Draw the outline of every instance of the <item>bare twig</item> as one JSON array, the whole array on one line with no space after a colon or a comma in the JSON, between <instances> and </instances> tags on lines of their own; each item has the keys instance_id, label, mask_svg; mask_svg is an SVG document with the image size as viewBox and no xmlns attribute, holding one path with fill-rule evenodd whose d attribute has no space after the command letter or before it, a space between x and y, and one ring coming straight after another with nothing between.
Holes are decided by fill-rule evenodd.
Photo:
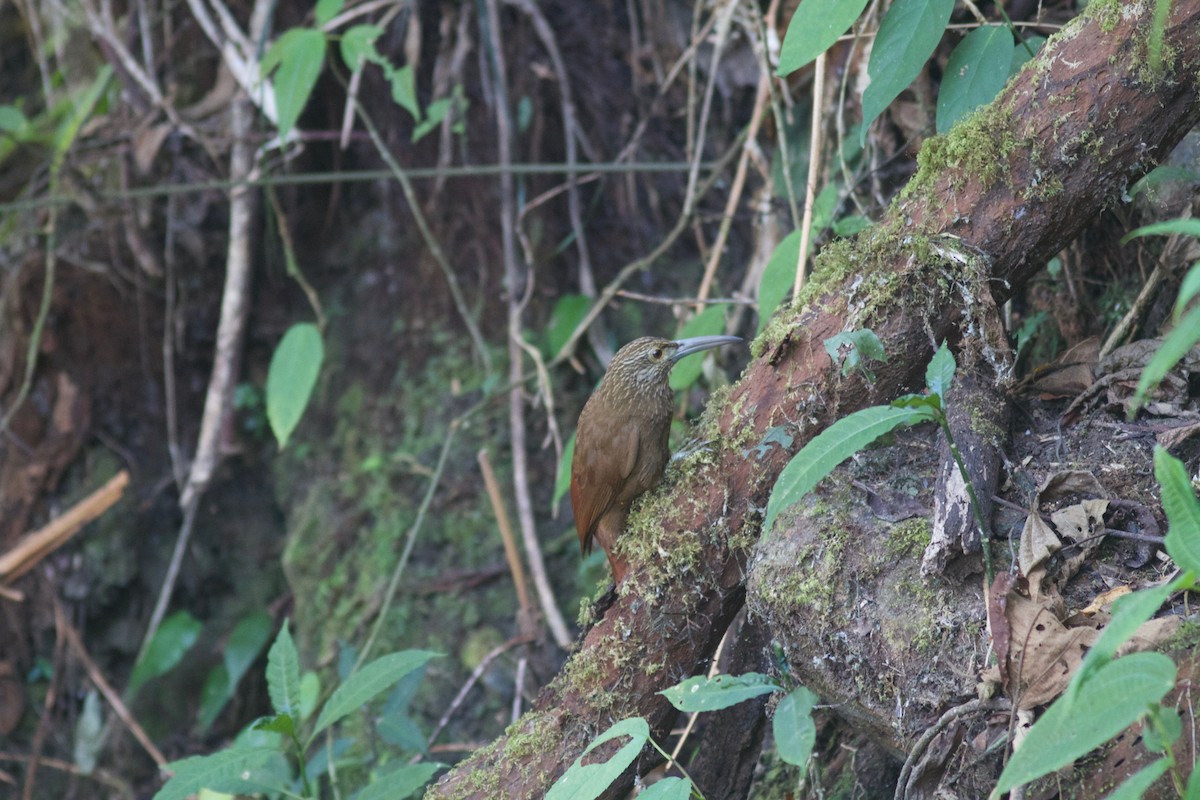
<instances>
[{"instance_id":1,"label":"bare twig","mask_svg":"<svg viewBox=\"0 0 1200 800\"><path fill-rule=\"evenodd\" d=\"M793 303L798 305L806 274L807 255L812 235L812 220L816 194L816 185L820 167L820 157L822 146L822 106L823 102L826 56L824 52L817 57L814 66L813 95L811 119L810 151L806 187L806 199L801 230L799 253L793 292Z\"/></svg>"},{"instance_id":2,"label":"bare twig","mask_svg":"<svg viewBox=\"0 0 1200 800\"><path fill-rule=\"evenodd\" d=\"M487 494L497 521L504 547L505 554L518 598L520 610L519 618L520 628L523 636L532 637L535 633L535 611L528 592L524 570L506 507L493 469L486 448L481 448L476 455L484 481Z\"/></svg>"},{"instance_id":3,"label":"bare twig","mask_svg":"<svg viewBox=\"0 0 1200 800\"><path fill-rule=\"evenodd\" d=\"M530 638L523 636L518 636L507 641L489 651L472 672L436 725L427 740L427 746L432 748L435 740L448 723L453 715L462 704L470 690L479 680L493 661L502 654L515 647L532 642Z\"/></svg>"},{"instance_id":4,"label":"bare twig","mask_svg":"<svg viewBox=\"0 0 1200 800\"><path fill-rule=\"evenodd\" d=\"M527 438L524 414L524 400L520 386L522 375L522 287L531 276L521 274L516 247L516 226L515 195L511 171L500 175L502 253L508 293L509 378L513 385L509 395L509 404L514 490L521 533L534 583L550 629L557 644L565 649L570 645L571 637L554 599L537 536L529 484L526 445ZM486 4L488 31L492 39L489 51L492 57L497 98L496 108L498 161L502 165L511 164L511 123L508 105L507 78L497 0L488 0Z\"/></svg>"},{"instance_id":5,"label":"bare twig","mask_svg":"<svg viewBox=\"0 0 1200 800\"><path fill-rule=\"evenodd\" d=\"M207 488L221 458L220 445L225 422L231 409L248 309L249 278L251 269L250 244L254 194L251 186L243 183L235 186L230 193L230 214L226 272L212 373L208 387L195 456L180 499L184 517L161 590L148 624L138 656L144 655L166 612L191 535L200 499ZM231 130L233 138L230 162L230 175L236 178L252 177L255 171L254 146L250 137L252 118L249 101L244 97L237 97L231 106Z\"/></svg>"},{"instance_id":6,"label":"bare twig","mask_svg":"<svg viewBox=\"0 0 1200 800\"><path fill-rule=\"evenodd\" d=\"M83 664L90 678L121 721L143 748L159 767L165 766L167 760L150 739L145 731L132 715L118 694L100 671L88 653L78 633L59 611L59 621L68 644Z\"/></svg>"},{"instance_id":7,"label":"bare twig","mask_svg":"<svg viewBox=\"0 0 1200 800\"><path fill-rule=\"evenodd\" d=\"M0 580L12 580L28 572L47 555L63 545L89 522L97 518L120 499L129 482L129 473L123 470L102 486L34 533L23 539L17 546L0 556Z\"/></svg>"},{"instance_id":8,"label":"bare twig","mask_svg":"<svg viewBox=\"0 0 1200 800\"><path fill-rule=\"evenodd\" d=\"M933 739L952 722L963 717L978 713L987 713L1010 710L1011 705L1008 699L998 699L988 700L974 699L948 710L931 726L927 728L911 749L902 768L895 790L895 800L902 800L907 797L913 769L924 755Z\"/></svg>"}]
</instances>

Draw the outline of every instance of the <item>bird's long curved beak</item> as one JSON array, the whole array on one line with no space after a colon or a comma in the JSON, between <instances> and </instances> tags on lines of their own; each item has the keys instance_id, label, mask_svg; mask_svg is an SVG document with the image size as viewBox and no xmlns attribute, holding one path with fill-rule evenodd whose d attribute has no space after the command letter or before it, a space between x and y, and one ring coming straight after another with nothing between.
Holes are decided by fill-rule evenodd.
<instances>
[{"instance_id":1,"label":"bird's long curved beak","mask_svg":"<svg viewBox=\"0 0 1200 800\"><path fill-rule=\"evenodd\" d=\"M687 356L695 353L727 344L742 343L743 341L740 337L723 335L710 335L676 340L672 343L678 347L669 360L674 363Z\"/></svg>"}]
</instances>

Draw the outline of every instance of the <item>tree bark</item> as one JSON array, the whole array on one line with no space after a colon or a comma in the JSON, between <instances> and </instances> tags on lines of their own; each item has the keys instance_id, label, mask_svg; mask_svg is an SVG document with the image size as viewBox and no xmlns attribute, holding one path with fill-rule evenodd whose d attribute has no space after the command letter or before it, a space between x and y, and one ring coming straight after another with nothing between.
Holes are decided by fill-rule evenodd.
<instances>
[{"instance_id":1,"label":"tree bark","mask_svg":"<svg viewBox=\"0 0 1200 800\"><path fill-rule=\"evenodd\" d=\"M451 770L426 797L540 798L597 734L619 719L641 715L658 738L668 731L677 713L657 692L698 671L745 600L747 577L772 564L751 561L771 487L792 454L837 418L916 388L938 341L957 342L1073 238L1105 206L1119 201L1127 187L1167 154L1200 117L1200 0L1176 0L1166 29L1163 73L1153 74L1146 57L1152 4L1097 3L1053 37L993 104L943 136L925 142L919 173L880 223L850 243L826 247L804 309L777 317L753 345L754 359L732 391L711 403L701 425L713 448L690 456L632 517L625 540L633 567L615 602L528 713L496 741ZM890 358L870 384L857 374L842 378L822 347L826 337L865 326L874 329ZM860 714L880 739L901 751L937 705L896 722L883 704L860 706L861 698L824 696L848 715ZM977 587L956 587L964 602L981 603ZM793 664L822 657L820 652L789 653ZM906 559L914 577L919 574L919 552ZM605 796L615 796L629 787L630 774Z\"/></svg>"}]
</instances>

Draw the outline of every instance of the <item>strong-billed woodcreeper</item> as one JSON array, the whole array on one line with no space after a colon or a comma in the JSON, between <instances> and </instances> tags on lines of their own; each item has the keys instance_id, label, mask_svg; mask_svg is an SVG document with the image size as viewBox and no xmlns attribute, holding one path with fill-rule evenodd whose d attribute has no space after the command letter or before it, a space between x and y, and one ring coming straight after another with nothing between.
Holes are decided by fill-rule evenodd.
<instances>
[{"instance_id":1,"label":"strong-billed woodcreeper","mask_svg":"<svg viewBox=\"0 0 1200 800\"><path fill-rule=\"evenodd\" d=\"M704 336L677 340L646 337L629 342L615 354L601 382L582 410L578 423L571 473L570 493L581 550L586 554L596 540L607 554L615 582L619 584L628 569L627 561L613 550L617 538L623 531L632 501L661 482L669 456L668 438L675 401L667 379L674 364L685 356L725 344L742 342L737 336Z\"/></svg>"}]
</instances>

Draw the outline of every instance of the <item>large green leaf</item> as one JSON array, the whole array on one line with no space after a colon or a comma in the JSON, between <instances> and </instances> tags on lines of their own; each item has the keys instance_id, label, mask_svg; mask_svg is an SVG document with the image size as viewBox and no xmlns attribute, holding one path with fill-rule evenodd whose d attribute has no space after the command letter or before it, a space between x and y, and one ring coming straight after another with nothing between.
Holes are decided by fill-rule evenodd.
<instances>
[{"instance_id":1,"label":"large green leaf","mask_svg":"<svg viewBox=\"0 0 1200 800\"><path fill-rule=\"evenodd\" d=\"M1176 666L1170 658L1160 653L1147 652L1128 655L1107 664L1081 686L1073 703L1066 695L1054 702L1031 728L1003 771L991 797L996 798L1013 788L1055 771L1107 741L1143 716L1152 704L1159 702L1175 684Z\"/></svg>"},{"instance_id":2,"label":"large green leaf","mask_svg":"<svg viewBox=\"0 0 1200 800\"><path fill-rule=\"evenodd\" d=\"M1143 370L1137 386L1130 411L1131 416L1144 401L1146 396L1153 391L1176 364L1184 358L1194 345L1200 342L1200 304L1187 312L1163 340Z\"/></svg>"},{"instance_id":3,"label":"large green leaf","mask_svg":"<svg viewBox=\"0 0 1200 800\"><path fill-rule=\"evenodd\" d=\"M415 764L404 764L379 776L370 784L351 796L351 800L403 800L413 795L428 783L435 773L445 765L438 763L419 763Z\"/></svg>"},{"instance_id":4,"label":"large green leaf","mask_svg":"<svg viewBox=\"0 0 1200 800\"><path fill-rule=\"evenodd\" d=\"M235 746L210 755L187 758L167 764L163 769L175 774L154 796L154 800L186 800L196 795L203 789L242 794L260 794L264 792L278 792L287 788L286 782L279 780L285 769L282 755L273 748Z\"/></svg>"},{"instance_id":5,"label":"large green leaf","mask_svg":"<svg viewBox=\"0 0 1200 800\"><path fill-rule=\"evenodd\" d=\"M636 758L649 739L650 733L647 722L638 716L616 723L595 739L556 782L545 796L545 800L594 800L608 788ZM582 765L582 758L602 744L618 737L629 737L630 741L624 745L606 762Z\"/></svg>"},{"instance_id":6,"label":"large green leaf","mask_svg":"<svg viewBox=\"0 0 1200 800\"><path fill-rule=\"evenodd\" d=\"M782 301L793 288L798 264L801 231L797 230L787 235L774 249L760 279L758 294L758 332L761 332Z\"/></svg>"},{"instance_id":7,"label":"large green leaf","mask_svg":"<svg viewBox=\"0 0 1200 800\"><path fill-rule=\"evenodd\" d=\"M808 688L801 686L790 693L779 702L772 721L774 738L779 756L785 762L802 767L806 766L815 743L816 727L811 714L818 698Z\"/></svg>"},{"instance_id":8,"label":"large green leaf","mask_svg":"<svg viewBox=\"0 0 1200 800\"><path fill-rule=\"evenodd\" d=\"M666 777L656 782L637 795L638 800L688 800L691 796L692 785L689 781L675 777Z\"/></svg>"},{"instance_id":9,"label":"large green leaf","mask_svg":"<svg viewBox=\"0 0 1200 800\"><path fill-rule=\"evenodd\" d=\"M725 307L721 305L709 305L702 311L691 318L681 329L678 338L687 338L701 336L723 334L725 326ZM688 356L677 363L670 373L669 383L672 390L678 391L690 387L699 377L702 371L705 354L698 354L698 356Z\"/></svg>"},{"instance_id":10,"label":"large green leaf","mask_svg":"<svg viewBox=\"0 0 1200 800\"><path fill-rule=\"evenodd\" d=\"M926 374L926 385L930 393L940 398L944 407L945 404L945 396L953 382L957 366L954 358L943 340L927 367Z\"/></svg>"},{"instance_id":11,"label":"large green leaf","mask_svg":"<svg viewBox=\"0 0 1200 800\"><path fill-rule=\"evenodd\" d=\"M324 354L322 337L317 327L309 322L292 326L286 333L272 356L266 384L266 407L268 419L281 449L285 447L308 404L319 373Z\"/></svg>"},{"instance_id":12,"label":"large green leaf","mask_svg":"<svg viewBox=\"0 0 1200 800\"><path fill-rule=\"evenodd\" d=\"M800 3L789 24L781 47L777 74L782 78L806 65L831 46L849 29L866 5L866 0L806 0Z\"/></svg>"},{"instance_id":13,"label":"large green leaf","mask_svg":"<svg viewBox=\"0 0 1200 800\"><path fill-rule=\"evenodd\" d=\"M660 692L676 709L686 712L693 712L719 710L758 696L780 690L778 684L768 676L753 672L740 675L717 675L711 678L703 675L693 677Z\"/></svg>"},{"instance_id":14,"label":"large green leaf","mask_svg":"<svg viewBox=\"0 0 1200 800\"><path fill-rule=\"evenodd\" d=\"M264 57L261 67L264 76L278 67L274 80L274 86L279 134L283 138L292 130L309 99L323 66L325 53L325 37L321 31L309 28L292 28L284 33L272 46Z\"/></svg>"},{"instance_id":15,"label":"large green leaf","mask_svg":"<svg viewBox=\"0 0 1200 800\"><path fill-rule=\"evenodd\" d=\"M1013 37L1006 27L998 26L984 26L971 31L956 47L950 56L938 95L936 118L936 128L939 133L945 133L953 124L976 108L992 101L1003 88L1008 78L1013 56Z\"/></svg>"},{"instance_id":16,"label":"large green leaf","mask_svg":"<svg viewBox=\"0 0 1200 800\"><path fill-rule=\"evenodd\" d=\"M1153 783L1164 774L1171 764L1166 758L1160 758L1128 778L1115 790L1104 799L1107 800L1140 800Z\"/></svg>"},{"instance_id":17,"label":"large green leaf","mask_svg":"<svg viewBox=\"0 0 1200 800\"><path fill-rule=\"evenodd\" d=\"M272 617L267 612L257 612L242 618L228 637L223 654L224 662L211 672L203 690L197 726L200 731L206 730L231 698L239 682L270 639L274 624Z\"/></svg>"},{"instance_id":18,"label":"large green leaf","mask_svg":"<svg viewBox=\"0 0 1200 800\"><path fill-rule=\"evenodd\" d=\"M1188 271L1180 285L1179 291L1173 311L1173 319L1177 322L1181 319L1187 307L1195 297L1200 294L1200 262L1196 262Z\"/></svg>"},{"instance_id":19,"label":"large green leaf","mask_svg":"<svg viewBox=\"0 0 1200 800\"><path fill-rule=\"evenodd\" d=\"M562 458L557 467L555 487L552 499L552 505L557 503L569 490L572 464L575 444L575 436L573 432L564 447Z\"/></svg>"},{"instance_id":20,"label":"large green leaf","mask_svg":"<svg viewBox=\"0 0 1200 800\"><path fill-rule=\"evenodd\" d=\"M351 71L357 70L366 61L378 62L382 60L375 47L374 42L383 34L383 28L377 25L361 24L350 28L342 35L339 45L342 60Z\"/></svg>"},{"instance_id":21,"label":"large green leaf","mask_svg":"<svg viewBox=\"0 0 1200 800\"><path fill-rule=\"evenodd\" d=\"M1187 471L1182 462L1169 454L1166 449L1156 445L1154 453L1155 475L1162 488L1162 503L1169 525L1168 532L1164 543L1168 553L1180 568L1200 577L1200 506Z\"/></svg>"},{"instance_id":22,"label":"large green leaf","mask_svg":"<svg viewBox=\"0 0 1200 800\"><path fill-rule=\"evenodd\" d=\"M317 27L323 27L339 13L342 9L344 4L344 0L317 0L315 11L315 15Z\"/></svg>"},{"instance_id":23,"label":"large green leaf","mask_svg":"<svg viewBox=\"0 0 1200 800\"><path fill-rule=\"evenodd\" d=\"M785 509L798 502L844 460L882 436L902 425L912 425L932 418L932 411L928 407L908 408L894 408L890 406L877 406L860 410L837 421L811 440L784 468L772 489L763 526L764 535L769 533L776 516Z\"/></svg>"},{"instance_id":24,"label":"large green leaf","mask_svg":"<svg viewBox=\"0 0 1200 800\"><path fill-rule=\"evenodd\" d=\"M1121 244L1125 244L1132 239L1152 235L1162 235L1179 234L1200 237L1200 219L1194 218L1178 218L1140 227L1122 237Z\"/></svg>"},{"instance_id":25,"label":"large green leaf","mask_svg":"<svg viewBox=\"0 0 1200 800\"><path fill-rule=\"evenodd\" d=\"M202 624L185 611L179 611L164 619L142 657L135 665L129 680L127 695L131 697L149 680L162 675L174 668L196 641L202 629Z\"/></svg>"},{"instance_id":26,"label":"large green leaf","mask_svg":"<svg viewBox=\"0 0 1200 800\"><path fill-rule=\"evenodd\" d=\"M868 73L871 81L863 95L863 127L860 133L860 142L865 142L867 128L899 94L915 79L940 40L953 10L954 0L896 0L889 9L881 22L868 65Z\"/></svg>"},{"instance_id":27,"label":"large green leaf","mask_svg":"<svg viewBox=\"0 0 1200 800\"><path fill-rule=\"evenodd\" d=\"M440 654L431 651L407 650L383 656L366 665L337 688L321 710L314 728L313 736L362 706L406 676Z\"/></svg>"},{"instance_id":28,"label":"large green leaf","mask_svg":"<svg viewBox=\"0 0 1200 800\"><path fill-rule=\"evenodd\" d=\"M286 619L268 653L268 661L266 674L269 695L276 714L284 714L299 720L300 698L300 674L298 653L291 637Z\"/></svg>"}]
</instances>

